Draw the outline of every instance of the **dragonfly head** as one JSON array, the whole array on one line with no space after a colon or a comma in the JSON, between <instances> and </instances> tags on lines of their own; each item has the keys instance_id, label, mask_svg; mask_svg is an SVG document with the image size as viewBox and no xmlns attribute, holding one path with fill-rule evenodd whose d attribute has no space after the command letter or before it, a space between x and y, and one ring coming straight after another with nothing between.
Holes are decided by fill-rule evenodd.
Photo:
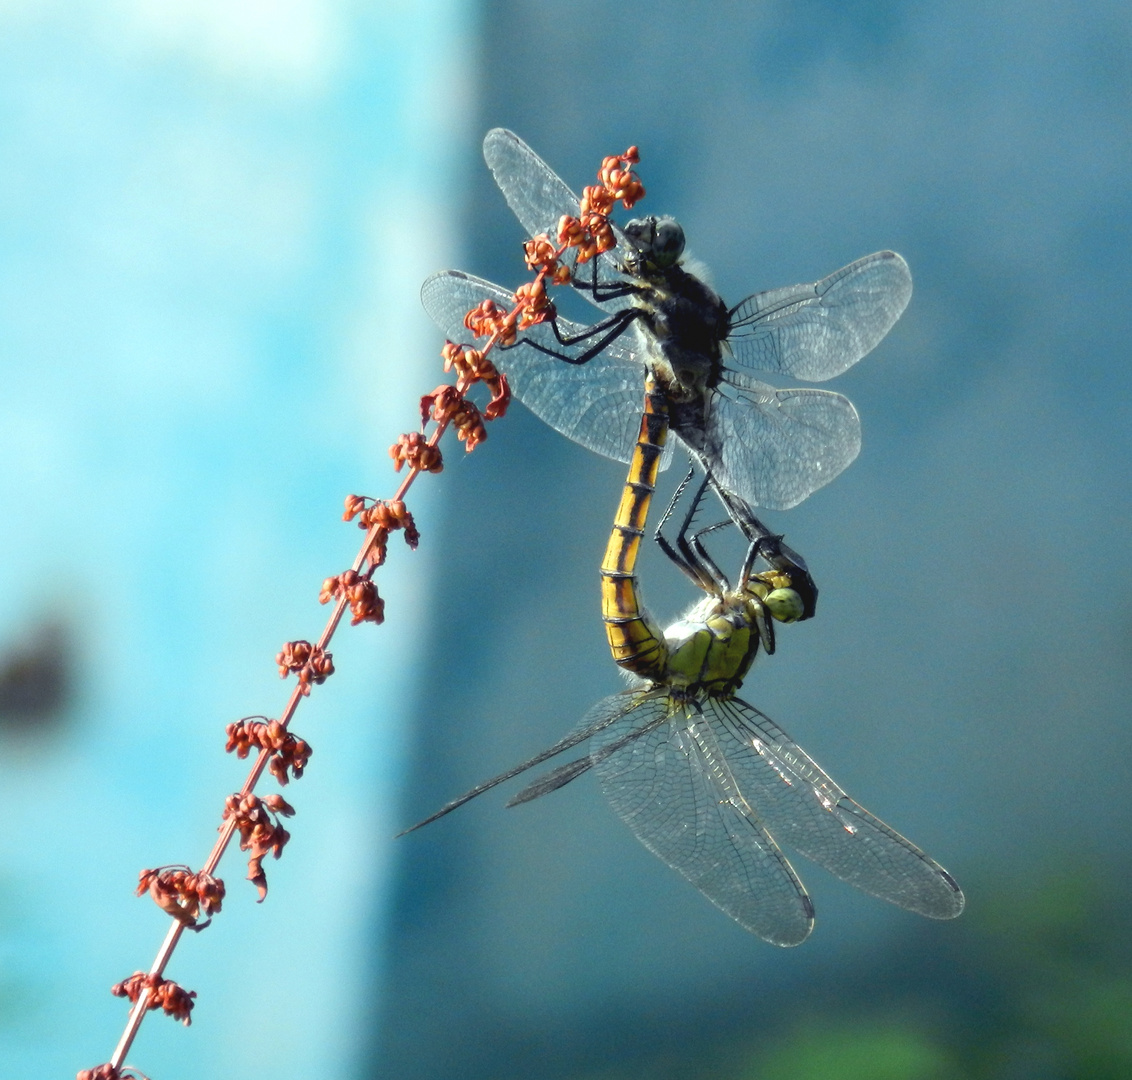
<instances>
[{"instance_id":1,"label":"dragonfly head","mask_svg":"<svg viewBox=\"0 0 1132 1080\"><path fill-rule=\"evenodd\" d=\"M804 604L801 594L791 588L788 576L774 571L750 577L739 592L739 596L753 599L776 621L786 623L797 621L804 617Z\"/></svg>"},{"instance_id":2,"label":"dragonfly head","mask_svg":"<svg viewBox=\"0 0 1132 1080\"><path fill-rule=\"evenodd\" d=\"M676 264L684 250L685 238L683 229L674 218L649 216L644 218L631 220L623 228L623 233L635 249L626 260L626 269L637 273L643 269L664 270Z\"/></svg>"}]
</instances>

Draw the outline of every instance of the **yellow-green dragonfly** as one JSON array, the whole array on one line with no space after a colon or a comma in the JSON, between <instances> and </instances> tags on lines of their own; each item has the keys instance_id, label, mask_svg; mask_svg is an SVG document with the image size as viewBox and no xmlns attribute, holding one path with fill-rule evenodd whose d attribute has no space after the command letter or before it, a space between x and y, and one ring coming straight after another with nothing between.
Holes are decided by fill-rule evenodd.
<instances>
[{"instance_id":1,"label":"yellow-green dragonfly","mask_svg":"<svg viewBox=\"0 0 1132 1080\"><path fill-rule=\"evenodd\" d=\"M589 739L589 753L550 771L516 794L510 806L550 793L592 768L611 806L647 848L693 883L705 896L745 928L772 943L786 947L801 943L811 932L815 913L809 896L779 844L792 848L863 891L930 918L949 919L961 913L965 900L956 880L922 851L855 802L774 722L735 695L761 647L774 650L773 620L788 622L802 615L802 601L781 569L752 574L760 543L752 542L736 588L731 589L705 554L697 536L688 539L689 513L677 545L683 562L708 595L681 620L662 632L639 604L635 565L667 432L668 396L648 377L644 408L624 490L602 566L602 613L614 661L639 677L639 685L598 702L569 736L516 767L476 787L413 828L436 820L479 794Z\"/></svg>"}]
</instances>

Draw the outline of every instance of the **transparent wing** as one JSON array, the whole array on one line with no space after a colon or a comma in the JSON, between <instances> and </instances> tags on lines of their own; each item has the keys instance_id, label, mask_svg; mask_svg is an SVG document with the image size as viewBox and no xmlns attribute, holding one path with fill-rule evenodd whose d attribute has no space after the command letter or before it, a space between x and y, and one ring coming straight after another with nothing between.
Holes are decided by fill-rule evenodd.
<instances>
[{"instance_id":1,"label":"transparent wing","mask_svg":"<svg viewBox=\"0 0 1132 1080\"><path fill-rule=\"evenodd\" d=\"M679 709L666 720L672 702L666 690L658 689L644 695L636 708L617 719L593 739L593 765L610 805L648 849L694 884L711 901L747 929L770 942L783 946L798 945L808 936L813 924L813 907L796 874L743 795L722 752L710 715ZM603 758L601 748L614 745L635 727L644 733Z\"/></svg>"},{"instance_id":2,"label":"transparent wing","mask_svg":"<svg viewBox=\"0 0 1132 1080\"><path fill-rule=\"evenodd\" d=\"M504 197L529 236L545 233L555 238L560 218L564 215L578 216L580 199L525 142L508 129L496 128L487 133L483 146L484 157ZM592 281L595 270L598 283L620 282L624 280L618 269L617 248L576 269L581 278ZM614 311L627 306L628 300L623 297L597 302L591 291L580 289L583 295L605 311ZM620 229L613 225L619 248L626 242ZM571 269L575 269L571 251L565 258Z\"/></svg>"},{"instance_id":3,"label":"transparent wing","mask_svg":"<svg viewBox=\"0 0 1132 1080\"><path fill-rule=\"evenodd\" d=\"M846 370L874 348L888 332L908 305L913 286L908 266L900 255L886 250L861 258L818 282L768 291L746 298L732 312L732 329L728 342L737 365L754 370L786 374L812 381L823 381Z\"/></svg>"},{"instance_id":4,"label":"transparent wing","mask_svg":"<svg viewBox=\"0 0 1132 1080\"><path fill-rule=\"evenodd\" d=\"M851 401L833 392L807 389L779 390L751 379L745 389L713 394L709 401L706 431L674 422L674 431L709 463L717 483L752 505L777 510L790 509L836 477L856 458L860 448L860 422Z\"/></svg>"},{"instance_id":5,"label":"transparent wing","mask_svg":"<svg viewBox=\"0 0 1132 1080\"><path fill-rule=\"evenodd\" d=\"M572 365L520 343L511 348L493 351L491 359L507 376L514 395L551 427L588 449L618 461L628 462L637 440L644 396L645 366L634 350L635 335L625 334L583 365ZM488 297L507 309L514 305L512 292L490 282L458 271L445 271L429 277L422 287L422 302L427 313L451 341L469 341L471 337L463 322L466 312ZM583 353L585 344L569 348L561 346L549 325L541 324L523 332L522 336L560 353ZM559 318L560 331L572 337L586 328ZM660 466L666 468L672 452L667 449Z\"/></svg>"},{"instance_id":6,"label":"transparent wing","mask_svg":"<svg viewBox=\"0 0 1132 1080\"><path fill-rule=\"evenodd\" d=\"M643 721L645 728L634 724L622 724L619 729L622 734L611 742L607 741L600 750L591 748L583 757L559 765L529 783L508 801L507 807L517 806L555 791L590 769L599 761L641 735L647 726L666 721L666 711L659 711L648 708L649 701L657 693L646 686L638 686L604 699L591 708L570 733L550 750L539 756L544 760L561 749L592 738L615 722L632 713L637 717L652 717ZM642 706L646 706L644 713L639 712Z\"/></svg>"},{"instance_id":7,"label":"transparent wing","mask_svg":"<svg viewBox=\"0 0 1132 1080\"><path fill-rule=\"evenodd\" d=\"M740 790L756 811L761 822L779 842L809 858L843 880L876 897L931 918L948 919L961 914L965 897L952 877L922 851L851 799L820 767L771 720L739 699L709 701L704 707Z\"/></svg>"},{"instance_id":8,"label":"transparent wing","mask_svg":"<svg viewBox=\"0 0 1132 1080\"><path fill-rule=\"evenodd\" d=\"M628 690L603 701L589 711L568 735L553 745L521 763L492 778L477 785L457 798L449 802L436 812L399 833L398 837L421 828L435 821L489 790L589 739L624 713L636 707L637 699L644 691ZM562 786L586 770L590 765L588 752L584 758L557 768L530 784L508 802L508 806L516 805Z\"/></svg>"}]
</instances>

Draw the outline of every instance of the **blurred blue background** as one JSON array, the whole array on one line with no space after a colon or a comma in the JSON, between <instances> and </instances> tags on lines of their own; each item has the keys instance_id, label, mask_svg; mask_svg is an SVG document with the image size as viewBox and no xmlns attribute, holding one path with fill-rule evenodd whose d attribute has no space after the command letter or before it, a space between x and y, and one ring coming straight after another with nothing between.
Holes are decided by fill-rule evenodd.
<instances>
[{"instance_id":1,"label":"blurred blue background","mask_svg":"<svg viewBox=\"0 0 1132 1080\"><path fill-rule=\"evenodd\" d=\"M201 994L191 1030L151 1017L130 1059L151 1075L479 1077L1123 1077L1131 1074L1127 843L1132 610L1129 272L1132 20L1126 5L834 3L662 4L615 10L593 3L231 6L200 3L0 7L0 649L0 1075L67 1073L109 1057L126 1010L105 988L150 961L165 920L129 890L140 867L204 858L223 797L243 776L220 752L223 723L285 700L270 660L284 639L318 634L317 583L349 562L357 534L336 520L344 493L389 494L386 448L439 377L416 290L427 272L453 264L508 283L521 280L520 232L477 154L488 126L512 126L576 188L589 181L602 155L639 144L649 212L675 213L724 298L820 276L867 252L890 246L908 258L917 285L910 309L879 349L835 385L858 405L866 436L861 458L835 484L772 523L807 557L822 590L817 619L781 632L778 654L751 674L742 694L784 725L853 795L948 866L968 891L968 911L954 924L928 923L863 896L803 863L819 925L800 950L779 951L742 932L636 843L587 780L512 812L497 792L396 843L393 832L562 735L591 703L619 687L598 620L596 570L625 470L584 453L516 407L470 458L450 445L446 472L414 489L422 550L395 550L380 576L389 621L336 638L337 675L301 711L295 729L316 747L309 774L286 794L300 812L262 908L230 856L224 915L179 951L168 974ZM643 589L662 620L691 601L684 580L647 551Z\"/></svg>"}]
</instances>

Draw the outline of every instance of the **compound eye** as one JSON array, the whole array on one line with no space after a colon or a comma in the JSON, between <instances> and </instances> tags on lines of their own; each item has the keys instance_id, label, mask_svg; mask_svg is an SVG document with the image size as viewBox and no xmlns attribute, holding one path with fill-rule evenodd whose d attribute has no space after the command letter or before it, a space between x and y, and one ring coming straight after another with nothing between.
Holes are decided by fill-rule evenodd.
<instances>
[{"instance_id":1,"label":"compound eye","mask_svg":"<svg viewBox=\"0 0 1132 1080\"><path fill-rule=\"evenodd\" d=\"M775 620L787 623L801 619L804 613L804 606L801 596L795 590L788 588L773 589L762 602Z\"/></svg>"},{"instance_id":2,"label":"compound eye","mask_svg":"<svg viewBox=\"0 0 1132 1080\"><path fill-rule=\"evenodd\" d=\"M626 223L622 230L626 236L641 253L649 254L654 246L656 223L656 219L652 217L641 219L633 219Z\"/></svg>"},{"instance_id":3,"label":"compound eye","mask_svg":"<svg viewBox=\"0 0 1132 1080\"><path fill-rule=\"evenodd\" d=\"M685 245L685 238L683 230L677 221L671 218L662 218L656 222L653 244L653 255L659 265L669 266L675 263L683 252Z\"/></svg>"}]
</instances>

